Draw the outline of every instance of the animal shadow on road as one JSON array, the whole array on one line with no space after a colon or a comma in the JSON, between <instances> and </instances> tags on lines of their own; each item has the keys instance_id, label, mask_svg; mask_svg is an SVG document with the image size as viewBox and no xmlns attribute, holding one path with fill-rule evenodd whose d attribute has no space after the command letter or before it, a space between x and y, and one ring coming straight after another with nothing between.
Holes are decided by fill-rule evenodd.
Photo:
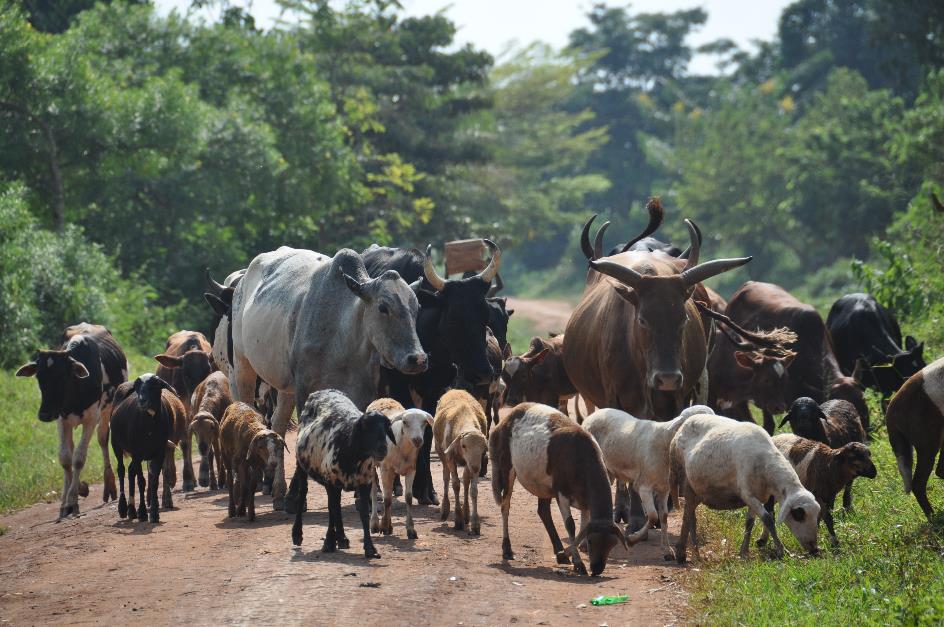
<instances>
[{"instance_id":1,"label":"animal shadow on road","mask_svg":"<svg viewBox=\"0 0 944 627\"><path fill-rule=\"evenodd\" d=\"M585 585L595 585L616 579L605 574L595 577L576 575L572 571L554 567L550 565L530 566L515 566L505 561L491 563L488 566L514 577L525 577L553 581L560 581L565 580L569 583Z\"/></svg>"},{"instance_id":2,"label":"animal shadow on road","mask_svg":"<svg viewBox=\"0 0 944 627\"><path fill-rule=\"evenodd\" d=\"M247 517L228 518L227 510L223 509L221 513L223 518L219 522L215 523L216 527L222 529L253 528L258 527L263 528L284 525L290 525L294 518L281 511L265 511L261 512L257 511L254 522L249 522ZM291 536L287 532L286 537Z\"/></svg>"}]
</instances>

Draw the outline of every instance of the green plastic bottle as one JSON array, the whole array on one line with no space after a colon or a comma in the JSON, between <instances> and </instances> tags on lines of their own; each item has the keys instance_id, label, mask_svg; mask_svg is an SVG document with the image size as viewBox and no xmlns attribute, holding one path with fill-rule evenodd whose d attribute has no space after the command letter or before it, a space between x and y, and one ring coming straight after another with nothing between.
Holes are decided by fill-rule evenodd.
<instances>
[{"instance_id":1,"label":"green plastic bottle","mask_svg":"<svg viewBox=\"0 0 944 627\"><path fill-rule=\"evenodd\" d=\"M591 599L590 603L595 606L610 605L628 602L629 598L628 595L604 596L602 595Z\"/></svg>"}]
</instances>

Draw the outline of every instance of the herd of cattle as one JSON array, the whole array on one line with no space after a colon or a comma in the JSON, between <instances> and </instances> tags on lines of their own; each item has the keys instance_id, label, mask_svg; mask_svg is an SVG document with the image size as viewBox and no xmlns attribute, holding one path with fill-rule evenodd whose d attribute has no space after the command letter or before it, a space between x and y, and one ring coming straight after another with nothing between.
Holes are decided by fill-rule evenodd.
<instances>
[{"instance_id":1,"label":"herd of cattle","mask_svg":"<svg viewBox=\"0 0 944 627\"><path fill-rule=\"evenodd\" d=\"M755 516L782 556L772 508L806 549L816 552L818 520L825 521L831 542L837 544L831 511L838 493L850 508L852 479L876 476L867 444L871 421L862 390L870 386L882 394L889 438L906 488L931 517L925 486L944 438L944 360L925 365L922 344L902 335L894 316L867 294L851 294L837 300L825 322L815 309L774 284L747 282L727 302L702 282L750 262L750 257L700 262L701 232L686 219L691 245L684 251L651 237L664 219L659 199L652 199L645 231L603 255L605 223L590 242L591 219L581 232L581 248L589 263L586 287L561 336L534 338L528 351L515 357L507 340L507 300L493 296L502 251L486 240L492 255L484 271L454 280L440 276L429 252L372 246L360 254L344 248L332 256L286 247L260 255L218 284L209 277L205 298L215 312L212 345L202 333L181 330L170 337L155 372L128 382L127 358L106 328L84 322L65 329L59 349L40 350L16 375L37 377L41 393L39 420L58 424L64 480L60 517L77 515L88 485L80 480L91 436L96 430L105 465L104 501L117 499L120 517L158 522L160 509L173 507L171 488L176 484L175 449L183 451L182 490L229 488L229 515L254 517L257 485L273 495L273 507L294 514L293 543L301 545L309 477L328 492L329 520L323 551L349 547L341 519L340 492L355 490L366 557L378 557L370 533L392 533L391 504L395 494L405 496L407 536L416 539L411 504L439 504L429 466L433 445L443 465L442 519L449 517L452 486L455 528L480 533L476 485L491 463L491 484L503 518L503 557L513 559L508 529L511 494L516 481L538 498L538 512L560 561L586 574L579 550L588 551L591 573L600 574L614 545L632 545L660 526L664 556L684 562L698 503L720 509L748 508L742 552L746 555ZM284 466L285 437L293 410L299 415L295 474L287 488ZM684 496L682 531L674 550L667 542L668 503ZM551 500L558 504L571 545L564 548L551 517ZM201 459L196 479L190 450L195 435ZM772 437L778 413L793 432ZM109 433L119 472L117 486L108 453ZM749 402L763 411L763 428L753 423ZM577 421L567 415L567 402L576 397ZM75 446L72 432L82 424L82 437ZM130 457L126 497L124 457ZM579 532L570 511L581 511ZM513 409L499 421L502 405ZM944 478L944 456L936 472Z\"/></svg>"}]
</instances>

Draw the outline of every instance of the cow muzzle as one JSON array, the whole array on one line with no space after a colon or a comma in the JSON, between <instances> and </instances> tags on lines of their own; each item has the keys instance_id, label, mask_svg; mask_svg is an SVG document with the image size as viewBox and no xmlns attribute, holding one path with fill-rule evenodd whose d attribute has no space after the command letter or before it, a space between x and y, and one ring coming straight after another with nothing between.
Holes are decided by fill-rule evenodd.
<instances>
[{"instance_id":1,"label":"cow muzzle","mask_svg":"<svg viewBox=\"0 0 944 627\"><path fill-rule=\"evenodd\" d=\"M409 354L404 361L404 364L401 371L407 374L418 374L426 371L428 366L428 357L424 352Z\"/></svg>"},{"instance_id":2,"label":"cow muzzle","mask_svg":"<svg viewBox=\"0 0 944 627\"><path fill-rule=\"evenodd\" d=\"M51 422L55 421L58 417L58 413L47 411L48 410L39 409L37 416L38 420L42 422Z\"/></svg>"},{"instance_id":3,"label":"cow muzzle","mask_svg":"<svg viewBox=\"0 0 944 627\"><path fill-rule=\"evenodd\" d=\"M661 391L671 392L679 390L682 386L683 382L683 374L678 370L672 371L656 371L651 376L650 384L652 388Z\"/></svg>"}]
</instances>

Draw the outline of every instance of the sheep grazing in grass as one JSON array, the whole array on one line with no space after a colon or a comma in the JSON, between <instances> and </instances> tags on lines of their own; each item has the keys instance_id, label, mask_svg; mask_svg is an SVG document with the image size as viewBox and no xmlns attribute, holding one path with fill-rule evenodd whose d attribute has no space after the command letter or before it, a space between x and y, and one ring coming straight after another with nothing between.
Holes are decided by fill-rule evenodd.
<instances>
[{"instance_id":1,"label":"sheep grazing in grass","mask_svg":"<svg viewBox=\"0 0 944 627\"><path fill-rule=\"evenodd\" d=\"M858 442L850 442L839 448L832 448L822 443L792 434L779 434L773 438L774 443L781 452L792 464L802 484L814 494L821 508L819 517L825 522L832 544L837 547L839 543L835 533L832 512L836 496L857 477L876 478L877 471L868 448L865 444ZM766 529L757 543L761 546L766 540L767 536Z\"/></svg>"},{"instance_id":2,"label":"sheep grazing in grass","mask_svg":"<svg viewBox=\"0 0 944 627\"><path fill-rule=\"evenodd\" d=\"M740 422L721 416L699 414L687 418L670 444L671 483L679 479L684 486L685 505L681 531L675 552L678 563L685 563L688 538L695 533L695 510L701 502L713 509L736 509L747 507L744 538L741 545L741 555L746 558L755 516L760 517L764 526L772 535L777 556L783 556L783 546L777 534L773 517L765 508L765 503L772 497L781 504L778 522L785 522L804 548L812 554L817 552L817 525L820 508L813 494L803 487L794 469L778 450L765 430L754 423Z\"/></svg>"},{"instance_id":3,"label":"sheep grazing in grass","mask_svg":"<svg viewBox=\"0 0 944 627\"><path fill-rule=\"evenodd\" d=\"M524 403L515 407L490 433L489 454L492 460L492 488L496 502L500 504L503 522L503 559L514 559L510 541L508 524L513 487L516 479L530 492L538 497L538 513L554 548L558 563L567 564L569 555L576 572L586 575L587 571L577 549L586 538L588 544L591 574L595 576L603 572L611 550L619 543L628 548L627 540L612 519L613 500L602 452L593 437L572 420L553 407L531 403ZM556 499L568 533L570 545L565 551L551 517L550 500ZM581 510L581 530L577 535L571 511L571 505Z\"/></svg>"},{"instance_id":4,"label":"sheep grazing in grass","mask_svg":"<svg viewBox=\"0 0 944 627\"><path fill-rule=\"evenodd\" d=\"M631 546L647 538L650 525L660 525L663 556L668 560L675 557L668 543L668 501L671 490L669 482L669 447L673 438L688 416L700 413L713 414L712 410L704 405L687 408L679 417L667 422L658 422L636 418L625 412L615 409L601 409L589 415L583 423L583 428L592 435L601 448L606 466L610 476L630 486L638 492L648 523L626 538Z\"/></svg>"},{"instance_id":5,"label":"sheep grazing in grass","mask_svg":"<svg viewBox=\"0 0 944 627\"><path fill-rule=\"evenodd\" d=\"M266 428L261 415L248 404L237 402L226 407L220 426L220 446L224 469L228 479L229 493L229 517L240 517L247 515L249 523L255 520L255 491L265 471L272 473L282 463L284 456L283 450L287 449L285 442L276 432Z\"/></svg>"},{"instance_id":6,"label":"sheep grazing in grass","mask_svg":"<svg viewBox=\"0 0 944 627\"><path fill-rule=\"evenodd\" d=\"M443 494L441 508L441 520L447 520L450 511L449 484L451 479L455 500L455 529L462 530L468 521L470 533L477 535L481 532L477 504L477 484L482 462L489 446L486 434L488 428L486 416L479 402L464 390L450 390L439 399L433 426L435 447L443 467ZM460 502L460 483L458 473L460 467L464 468L462 483L464 487L464 500Z\"/></svg>"},{"instance_id":7,"label":"sheep grazing in grass","mask_svg":"<svg viewBox=\"0 0 944 627\"><path fill-rule=\"evenodd\" d=\"M293 543L299 547L303 541L302 518L310 477L325 487L328 497L329 523L322 550L326 553L349 548L350 544L344 532L341 508L341 490L355 491L357 508L363 528L363 547L366 558L380 558L371 540L369 525L371 489L376 467L388 454L388 441L396 442L389 419L381 412L361 412L343 392L329 389L313 392L307 399L299 420L299 430L296 445L296 468L285 503L296 513L292 532Z\"/></svg>"},{"instance_id":8,"label":"sheep grazing in grass","mask_svg":"<svg viewBox=\"0 0 944 627\"><path fill-rule=\"evenodd\" d=\"M375 533L379 532L385 535L392 533L391 511L394 492L394 481L398 475L405 478L406 529L408 538L417 540L412 514L412 486L416 471L417 456L422 446L426 425L432 426L433 418L429 413L419 409L404 409L400 403L390 398L383 398L374 401L367 408L368 412L376 411L385 414L390 420L394 441L388 444L388 451L382 462L378 466L380 485L382 489L384 514L380 519L376 494L378 483L376 476L372 483L371 494L372 509L371 520L371 531Z\"/></svg>"},{"instance_id":9,"label":"sheep grazing in grass","mask_svg":"<svg viewBox=\"0 0 944 627\"><path fill-rule=\"evenodd\" d=\"M782 427L789 421L793 433L798 436L823 443L834 449L839 448L850 442L867 442L867 434L858 412L853 404L844 400L830 400L818 405L812 398L802 397L795 400L779 425ZM843 492L843 507L847 510L852 509L852 482L851 479Z\"/></svg>"}]
</instances>

